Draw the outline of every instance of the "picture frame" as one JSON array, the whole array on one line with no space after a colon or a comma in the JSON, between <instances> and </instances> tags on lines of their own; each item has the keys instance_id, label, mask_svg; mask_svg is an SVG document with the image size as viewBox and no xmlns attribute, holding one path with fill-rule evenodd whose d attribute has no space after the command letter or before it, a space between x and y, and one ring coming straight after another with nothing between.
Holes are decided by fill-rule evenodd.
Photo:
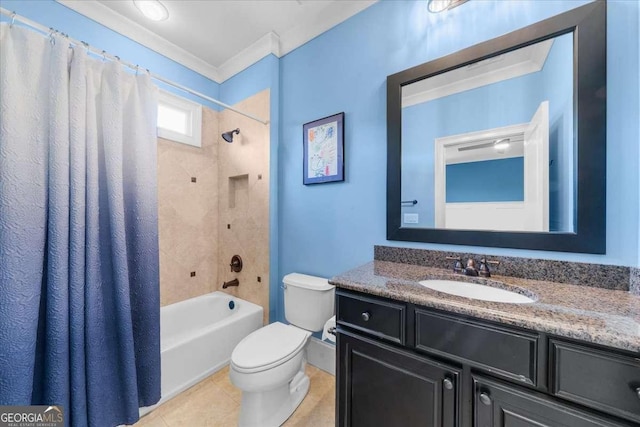
<instances>
[{"instance_id":1,"label":"picture frame","mask_svg":"<svg viewBox=\"0 0 640 427\"><path fill-rule=\"evenodd\" d=\"M306 185L344 181L344 111L330 116L307 123L303 125L303 184Z\"/></svg>"}]
</instances>

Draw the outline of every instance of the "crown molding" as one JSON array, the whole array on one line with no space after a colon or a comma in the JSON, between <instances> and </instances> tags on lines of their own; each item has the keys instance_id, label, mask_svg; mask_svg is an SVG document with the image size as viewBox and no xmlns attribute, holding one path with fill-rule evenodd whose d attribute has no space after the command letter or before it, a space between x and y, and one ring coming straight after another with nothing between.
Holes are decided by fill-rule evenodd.
<instances>
[{"instance_id":1,"label":"crown molding","mask_svg":"<svg viewBox=\"0 0 640 427\"><path fill-rule=\"evenodd\" d=\"M542 70L553 44L553 38L504 54L422 80L403 87L402 108L408 107L450 95L463 92L491 84L537 72Z\"/></svg>"},{"instance_id":2,"label":"crown molding","mask_svg":"<svg viewBox=\"0 0 640 427\"><path fill-rule=\"evenodd\" d=\"M219 67L220 82L223 82L270 54L274 55L279 58L285 55L365 9L376 3L379 0L365 0L367 1L332 2L323 10L312 25L304 24L299 25L289 30L280 36L272 31L228 60Z\"/></svg>"},{"instance_id":3,"label":"crown molding","mask_svg":"<svg viewBox=\"0 0 640 427\"><path fill-rule=\"evenodd\" d=\"M280 58L280 37L274 32L270 32L265 35L249 46L223 63L218 70L221 83L267 56L272 54Z\"/></svg>"},{"instance_id":4,"label":"crown molding","mask_svg":"<svg viewBox=\"0 0 640 427\"><path fill-rule=\"evenodd\" d=\"M117 32L150 49L202 75L220 84L220 78L218 69L189 52L147 29L139 24L123 16L104 5L94 0L75 1L71 0L55 0L59 3L87 17L112 30ZM119 52L109 52L115 55Z\"/></svg>"},{"instance_id":5,"label":"crown molding","mask_svg":"<svg viewBox=\"0 0 640 427\"><path fill-rule=\"evenodd\" d=\"M152 50L211 79L217 83L221 83L247 68L270 54L274 55L279 58L283 56L377 2L379 0L347 1L349 2L337 1L328 4L311 25L298 25L280 36L273 32L268 33L246 48L226 61L219 67L215 67L182 48L172 43L135 22L123 16L95 0L55 0L59 3L89 18L110 29L115 31Z\"/></svg>"}]
</instances>

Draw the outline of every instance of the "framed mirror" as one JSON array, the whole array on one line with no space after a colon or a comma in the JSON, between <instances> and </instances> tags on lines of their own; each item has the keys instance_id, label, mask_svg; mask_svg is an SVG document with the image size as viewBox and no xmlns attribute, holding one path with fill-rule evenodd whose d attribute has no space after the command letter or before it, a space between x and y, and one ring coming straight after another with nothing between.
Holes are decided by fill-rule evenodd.
<instances>
[{"instance_id":1,"label":"framed mirror","mask_svg":"<svg viewBox=\"0 0 640 427\"><path fill-rule=\"evenodd\" d=\"M387 130L388 134L387 183L387 239L394 240L605 254L606 174L606 1L599 0L508 34L392 75L387 77Z\"/></svg>"}]
</instances>

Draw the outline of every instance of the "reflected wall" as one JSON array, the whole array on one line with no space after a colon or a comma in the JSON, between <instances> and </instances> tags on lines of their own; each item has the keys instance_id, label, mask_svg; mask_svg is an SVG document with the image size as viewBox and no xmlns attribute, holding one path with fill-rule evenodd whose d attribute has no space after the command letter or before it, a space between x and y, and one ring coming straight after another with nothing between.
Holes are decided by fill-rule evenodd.
<instances>
[{"instance_id":1,"label":"reflected wall","mask_svg":"<svg viewBox=\"0 0 640 427\"><path fill-rule=\"evenodd\" d=\"M434 141L439 138L509 126L529 122L542 102L549 101L549 163L548 167L549 183L549 232L572 232L575 227L575 197L576 191L574 154L575 150L573 124L573 35L567 34L554 39L543 66L539 71L533 72L405 107L402 112L402 200L418 200L417 205L403 205L402 213L418 214L418 223L403 223L403 226L429 228L435 227L434 152ZM507 185L496 189L496 175L477 176L473 180L468 172L462 171L463 165L459 163L455 166L458 173L455 189L460 190L465 186L460 176L470 176L466 186L466 200L481 201L513 200L514 187ZM517 167L508 167L504 164L495 163L494 167L501 169L500 173L519 173ZM523 181L523 177L508 174L503 176L503 180ZM447 194L446 200L453 202L460 201L458 197L451 197ZM500 65L499 61L494 61L495 69Z\"/></svg>"}]
</instances>

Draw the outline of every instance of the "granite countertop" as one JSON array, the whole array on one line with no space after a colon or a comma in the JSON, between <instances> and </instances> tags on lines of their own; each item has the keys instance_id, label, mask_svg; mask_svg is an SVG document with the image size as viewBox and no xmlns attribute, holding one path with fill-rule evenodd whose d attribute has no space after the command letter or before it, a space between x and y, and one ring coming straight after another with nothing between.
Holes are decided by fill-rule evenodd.
<instances>
[{"instance_id":1,"label":"granite countertop","mask_svg":"<svg viewBox=\"0 0 640 427\"><path fill-rule=\"evenodd\" d=\"M640 353L640 296L625 291L605 289L495 275L488 279L461 276L450 271L436 268L377 260L331 278L330 282L339 288L352 290L488 320L625 350ZM511 290L535 298L537 302L526 304L515 304L480 301L438 292L421 286L418 282L426 279L443 279L468 281Z\"/></svg>"}]
</instances>

